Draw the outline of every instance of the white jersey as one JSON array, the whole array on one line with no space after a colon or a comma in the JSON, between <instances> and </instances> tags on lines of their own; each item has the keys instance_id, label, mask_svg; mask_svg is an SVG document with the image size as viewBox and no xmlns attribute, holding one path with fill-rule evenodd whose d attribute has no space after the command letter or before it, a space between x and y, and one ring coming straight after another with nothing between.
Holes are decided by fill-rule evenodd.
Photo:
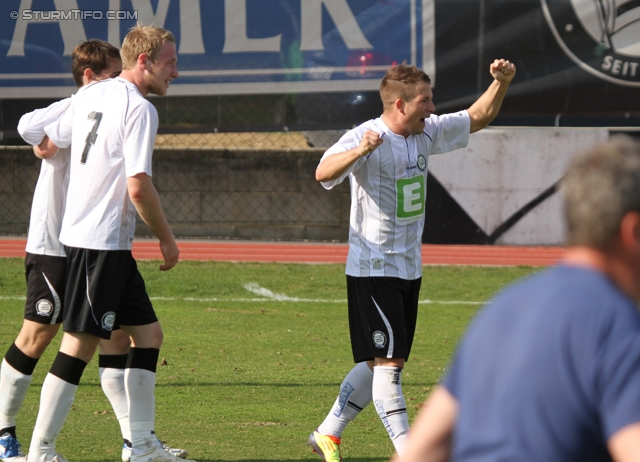
<instances>
[{"instance_id":1,"label":"white jersey","mask_svg":"<svg viewBox=\"0 0 640 462\"><path fill-rule=\"evenodd\" d=\"M467 146L470 132L470 120L466 110L456 113L439 116L433 115L425 120L426 126L422 134L405 137L392 132L380 118L368 121L349 131L334 145L325 152L322 159L357 147L366 131L371 129L382 135L383 143L368 155L359 159L338 179L321 183L327 189L331 189L349 176L351 191L349 246L346 269L346 275L359 277L378 276L396 277L409 280L416 279L422 276L421 242L424 223L426 193L426 182L429 155L443 153Z\"/></svg>"},{"instance_id":2,"label":"white jersey","mask_svg":"<svg viewBox=\"0 0 640 462\"><path fill-rule=\"evenodd\" d=\"M79 248L101 250L131 250L135 229L135 209L129 197L127 186L127 178L143 172L151 177L153 148L158 125L158 116L155 107L143 97L134 84L120 78L96 82L80 89L73 99L69 109L58 122L46 127L46 131L53 143L60 147L71 147L69 187L60 240L65 245Z\"/></svg>"},{"instance_id":3,"label":"white jersey","mask_svg":"<svg viewBox=\"0 0 640 462\"><path fill-rule=\"evenodd\" d=\"M31 211L26 251L32 254L65 257L65 251L59 239L65 205L69 179L68 170L70 149L61 149L54 158L42 160L39 177L35 188ZM39 145L45 135L45 127L50 124L60 119L70 105L71 98L66 98L45 108L36 110L22 116L18 125L18 131L24 140L31 145Z\"/></svg>"}]
</instances>

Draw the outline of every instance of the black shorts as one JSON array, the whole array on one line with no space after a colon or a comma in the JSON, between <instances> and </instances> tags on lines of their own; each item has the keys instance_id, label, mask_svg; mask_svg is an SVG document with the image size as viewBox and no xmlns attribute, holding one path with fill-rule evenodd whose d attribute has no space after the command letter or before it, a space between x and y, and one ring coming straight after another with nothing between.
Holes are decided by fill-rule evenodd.
<instances>
[{"instance_id":1,"label":"black shorts","mask_svg":"<svg viewBox=\"0 0 640 462\"><path fill-rule=\"evenodd\" d=\"M65 293L66 277L66 257L39 255L27 253L25 259L27 293L24 314L24 319L42 324L60 324L63 320L63 302Z\"/></svg>"},{"instance_id":2,"label":"black shorts","mask_svg":"<svg viewBox=\"0 0 640 462\"><path fill-rule=\"evenodd\" d=\"M152 324L158 320L146 291L144 281L138 270L130 250L95 250L74 248L65 246L67 257L67 278L66 297L64 307L64 331L88 333L109 340L112 331L120 326L135 326Z\"/></svg>"},{"instance_id":3,"label":"black shorts","mask_svg":"<svg viewBox=\"0 0 640 462\"><path fill-rule=\"evenodd\" d=\"M358 363L376 358L402 358L408 360L415 332L417 318L419 294L422 279L408 280L391 277L353 277L347 275L347 288L350 334L354 361Z\"/></svg>"}]
</instances>

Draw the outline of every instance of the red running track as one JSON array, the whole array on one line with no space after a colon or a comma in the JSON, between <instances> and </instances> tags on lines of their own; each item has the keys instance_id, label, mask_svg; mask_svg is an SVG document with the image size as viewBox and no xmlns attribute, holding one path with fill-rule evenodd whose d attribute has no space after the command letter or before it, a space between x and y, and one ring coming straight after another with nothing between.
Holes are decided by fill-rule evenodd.
<instances>
[{"instance_id":1,"label":"red running track","mask_svg":"<svg viewBox=\"0 0 640 462\"><path fill-rule=\"evenodd\" d=\"M178 244L181 260L253 261L258 262L330 263L345 263L348 248L346 244L289 243L244 241L202 241L180 240ZM471 245L422 245L423 265L444 265L547 266L558 262L562 257L564 249L560 247L487 246ZM162 259L157 240L136 240L133 245L133 256L138 259ZM26 239L16 239L2 238L0 242L0 257L24 257Z\"/></svg>"}]
</instances>

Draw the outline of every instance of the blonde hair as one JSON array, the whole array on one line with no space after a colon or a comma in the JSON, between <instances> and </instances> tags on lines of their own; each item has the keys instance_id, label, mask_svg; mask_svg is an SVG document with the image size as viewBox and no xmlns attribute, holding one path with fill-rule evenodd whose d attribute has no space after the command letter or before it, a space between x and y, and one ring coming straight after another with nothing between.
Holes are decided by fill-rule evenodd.
<instances>
[{"instance_id":1,"label":"blonde hair","mask_svg":"<svg viewBox=\"0 0 640 462\"><path fill-rule=\"evenodd\" d=\"M423 82L431 84L429 76L422 70L414 66L407 65L403 63L388 70L381 82L379 92L385 110L393 106L396 100L399 99L408 102L416 96L418 83Z\"/></svg>"},{"instance_id":2,"label":"blonde hair","mask_svg":"<svg viewBox=\"0 0 640 462\"><path fill-rule=\"evenodd\" d=\"M175 38L171 32L156 26L139 24L130 29L124 40L120 53L122 59L123 69L132 69L136 64L138 57L142 54L146 54L152 62L155 62L162 47L167 42L175 44Z\"/></svg>"}]
</instances>

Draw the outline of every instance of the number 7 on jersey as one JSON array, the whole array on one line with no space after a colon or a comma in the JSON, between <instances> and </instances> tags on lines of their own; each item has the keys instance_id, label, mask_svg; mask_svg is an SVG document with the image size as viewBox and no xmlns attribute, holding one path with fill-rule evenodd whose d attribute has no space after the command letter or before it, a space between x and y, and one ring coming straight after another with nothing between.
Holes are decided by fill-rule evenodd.
<instances>
[{"instance_id":1,"label":"number 7 on jersey","mask_svg":"<svg viewBox=\"0 0 640 462\"><path fill-rule=\"evenodd\" d=\"M94 120L94 124L92 130L88 133L85 144L81 159L81 164L85 164L89 151L94 144L97 138L97 130L100 124L102 116L101 112L92 111L88 116L88 119Z\"/></svg>"}]
</instances>

